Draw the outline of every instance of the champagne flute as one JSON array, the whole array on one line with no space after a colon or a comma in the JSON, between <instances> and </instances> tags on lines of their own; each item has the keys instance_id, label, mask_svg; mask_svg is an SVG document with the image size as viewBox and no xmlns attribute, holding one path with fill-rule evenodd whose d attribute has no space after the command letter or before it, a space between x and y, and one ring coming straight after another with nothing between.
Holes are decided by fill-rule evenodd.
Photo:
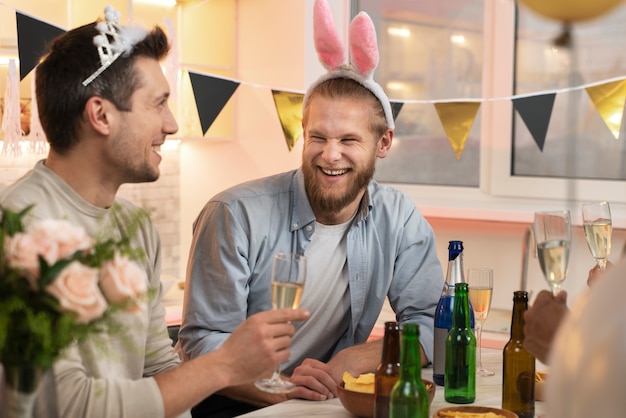
<instances>
[{"instance_id":1,"label":"champagne flute","mask_svg":"<svg viewBox=\"0 0 626 418\"><path fill-rule=\"evenodd\" d=\"M469 297L473 309L476 324L477 348L477 372L479 376L493 376L495 373L483 367L481 353L481 340L483 324L487 317L489 312L491 303L493 286L493 272L491 268L469 268L467 277L468 281Z\"/></svg>"},{"instance_id":2,"label":"champagne flute","mask_svg":"<svg viewBox=\"0 0 626 418\"><path fill-rule=\"evenodd\" d=\"M569 211L563 211L541 212L536 212L533 226L537 249L537 253L540 265L546 280L550 286L553 294L556 296L559 292L562 283L565 279L567 274L568 265L571 242L571 224Z\"/></svg>"},{"instance_id":3,"label":"champagne flute","mask_svg":"<svg viewBox=\"0 0 626 418\"><path fill-rule=\"evenodd\" d=\"M610 207L608 201L600 202L588 202L582 204L582 209L583 225L585 236L589 249L601 271L605 270L611 248L612 226Z\"/></svg>"},{"instance_id":4,"label":"champagne flute","mask_svg":"<svg viewBox=\"0 0 626 418\"><path fill-rule=\"evenodd\" d=\"M290 307L294 309L298 308L302 297L306 273L306 257L300 254L285 252L275 254L272 270L272 305L273 309L278 309ZM275 393L287 393L292 391L297 387L292 383L282 379L280 375L280 365L277 365L275 370L271 378L260 379L255 382L256 387L266 392Z\"/></svg>"}]
</instances>

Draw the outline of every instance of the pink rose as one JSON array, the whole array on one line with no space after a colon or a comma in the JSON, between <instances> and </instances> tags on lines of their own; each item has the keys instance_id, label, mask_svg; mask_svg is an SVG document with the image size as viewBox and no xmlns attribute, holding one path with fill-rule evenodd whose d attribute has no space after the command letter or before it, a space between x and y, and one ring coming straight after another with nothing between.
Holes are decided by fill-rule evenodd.
<instances>
[{"instance_id":1,"label":"pink rose","mask_svg":"<svg viewBox=\"0 0 626 418\"><path fill-rule=\"evenodd\" d=\"M5 256L10 266L24 270L28 273L26 276L32 289L37 291L38 287L37 282L39 274L39 266L38 255L40 250L30 235L23 233L19 233L11 237L6 237L4 246Z\"/></svg>"},{"instance_id":2,"label":"pink rose","mask_svg":"<svg viewBox=\"0 0 626 418\"><path fill-rule=\"evenodd\" d=\"M24 233L18 233L12 237L8 237L6 243L5 254L11 266L26 270L30 275L31 285L36 288L36 279L39 275L39 265L38 256L41 255L50 266L61 259L69 257L79 250L84 250L90 248L92 241L83 228L76 226L65 220L42 220L33 222Z\"/></svg>"},{"instance_id":3,"label":"pink rose","mask_svg":"<svg viewBox=\"0 0 626 418\"><path fill-rule=\"evenodd\" d=\"M136 310L142 308L142 301L147 291L147 287L148 279L145 271L135 262L129 259L127 256L116 253L113 259L105 263L101 268L100 287L105 297L109 303L116 304L125 304L129 310Z\"/></svg>"},{"instance_id":4,"label":"pink rose","mask_svg":"<svg viewBox=\"0 0 626 418\"><path fill-rule=\"evenodd\" d=\"M59 301L62 310L68 312L73 312L77 314L79 323L87 323L102 316L108 306L98 286L98 270L86 266L75 260L65 268L45 290Z\"/></svg>"}]
</instances>

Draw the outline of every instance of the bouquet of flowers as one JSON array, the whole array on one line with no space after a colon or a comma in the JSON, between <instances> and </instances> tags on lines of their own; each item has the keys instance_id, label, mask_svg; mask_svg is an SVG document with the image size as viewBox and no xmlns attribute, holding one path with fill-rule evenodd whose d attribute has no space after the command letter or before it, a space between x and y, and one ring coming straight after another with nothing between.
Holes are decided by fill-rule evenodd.
<instances>
[{"instance_id":1,"label":"bouquet of flowers","mask_svg":"<svg viewBox=\"0 0 626 418\"><path fill-rule=\"evenodd\" d=\"M121 326L113 320L112 313L118 310L132 310L145 309L148 289L146 273L134 260L142 256L143 251L131 248L129 236L98 241L88 236L84 229L64 220L36 220L26 226L23 221L31 206L19 212L0 208L0 326L0 362L6 367L27 365L44 370L49 368L65 348L75 341L80 342L93 333L108 332L119 332Z\"/></svg>"}]
</instances>

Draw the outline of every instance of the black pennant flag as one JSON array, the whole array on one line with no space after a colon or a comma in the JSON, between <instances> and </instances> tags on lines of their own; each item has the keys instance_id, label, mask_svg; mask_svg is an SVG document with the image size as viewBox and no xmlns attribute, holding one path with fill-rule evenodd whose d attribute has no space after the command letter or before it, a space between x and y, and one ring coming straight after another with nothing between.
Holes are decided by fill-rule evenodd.
<instances>
[{"instance_id":1,"label":"black pennant flag","mask_svg":"<svg viewBox=\"0 0 626 418\"><path fill-rule=\"evenodd\" d=\"M232 95L238 87L240 83L235 81L218 78L195 72L189 71L189 75L202 128L203 136L208 130Z\"/></svg>"},{"instance_id":2,"label":"black pennant flag","mask_svg":"<svg viewBox=\"0 0 626 418\"><path fill-rule=\"evenodd\" d=\"M20 13L16 11L16 16L18 43L18 53L20 64L20 81L24 79L29 73L38 63L42 56L47 53L51 41L65 32L65 30Z\"/></svg>"},{"instance_id":3,"label":"black pennant flag","mask_svg":"<svg viewBox=\"0 0 626 418\"><path fill-rule=\"evenodd\" d=\"M548 127L550 120L556 93L550 93L541 95L517 98L512 99L514 107L520 115L526 125L541 152L544 146Z\"/></svg>"},{"instance_id":4,"label":"black pennant flag","mask_svg":"<svg viewBox=\"0 0 626 418\"><path fill-rule=\"evenodd\" d=\"M395 102L391 101L390 104L391 104L392 114L394 121L396 121L399 115L404 103L402 102Z\"/></svg>"}]
</instances>

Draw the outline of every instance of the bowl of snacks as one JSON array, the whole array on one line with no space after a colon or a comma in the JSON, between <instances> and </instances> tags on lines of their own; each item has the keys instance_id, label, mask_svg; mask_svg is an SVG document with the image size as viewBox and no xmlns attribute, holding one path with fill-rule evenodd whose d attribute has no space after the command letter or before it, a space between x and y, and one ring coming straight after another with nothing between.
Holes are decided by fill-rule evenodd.
<instances>
[{"instance_id":1,"label":"bowl of snacks","mask_svg":"<svg viewBox=\"0 0 626 418\"><path fill-rule=\"evenodd\" d=\"M343 381L339 384L338 389L339 398L342 404L347 411L358 417L367 418L373 417L375 405L374 394L374 373L366 373L354 378L349 372L344 372ZM435 384L428 380L422 379L428 392L429 398L429 405L433 401L436 389Z\"/></svg>"}]
</instances>

